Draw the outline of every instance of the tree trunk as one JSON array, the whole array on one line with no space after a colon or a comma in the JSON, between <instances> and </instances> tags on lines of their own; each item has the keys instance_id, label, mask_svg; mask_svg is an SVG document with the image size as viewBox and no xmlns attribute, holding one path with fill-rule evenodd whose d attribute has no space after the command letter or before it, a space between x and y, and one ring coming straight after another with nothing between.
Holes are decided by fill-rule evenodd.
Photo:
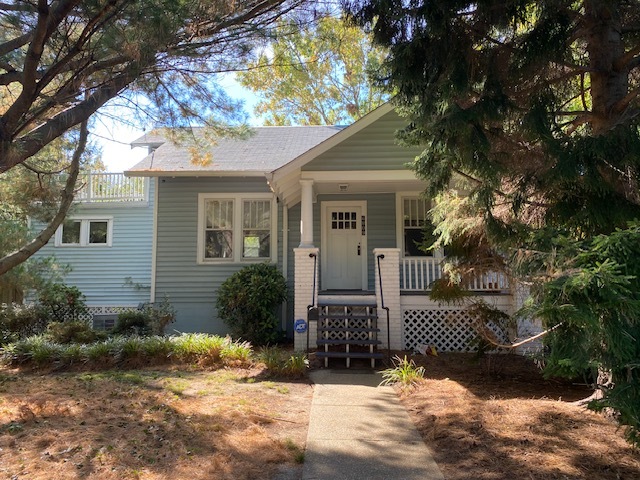
<instances>
[{"instance_id":1,"label":"tree trunk","mask_svg":"<svg viewBox=\"0 0 640 480\"><path fill-rule=\"evenodd\" d=\"M616 2L597 0L585 1L585 27L588 32L587 37L587 49L589 57L589 65L590 85L592 101L592 118L591 125L594 136L605 134L618 123L619 113L615 111L614 106L628 94L628 71L626 66L622 68L616 67L618 61L624 54L624 46L621 33L622 29L619 8Z\"/></svg>"},{"instance_id":2,"label":"tree trunk","mask_svg":"<svg viewBox=\"0 0 640 480\"><path fill-rule=\"evenodd\" d=\"M87 119L81 123L79 140L73 155L65 187L61 193L61 202L58 211L50 223L29 243L18 250L3 257L0 261L0 275L2 275L18 265L22 263L32 256L46 244L64 220L74 198L74 192L77 178L79 173L81 157L86 147L88 132Z\"/></svg>"}]
</instances>

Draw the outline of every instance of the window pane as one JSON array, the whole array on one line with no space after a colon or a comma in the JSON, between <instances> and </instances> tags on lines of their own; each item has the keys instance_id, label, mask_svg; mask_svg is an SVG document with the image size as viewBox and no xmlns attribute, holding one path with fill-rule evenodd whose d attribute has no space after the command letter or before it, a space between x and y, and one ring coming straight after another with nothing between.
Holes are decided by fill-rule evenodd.
<instances>
[{"instance_id":1,"label":"window pane","mask_svg":"<svg viewBox=\"0 0 640 480\"><path fill-rule=\"evenodd\" d=\"M80 244L80 237L81 221L68 220L64 222L62 229L62 244Z\"/></svg>"},{"instance_id":2,"label":"window pane","mask_svg":"<svg viewBox=\"0 0 640 480\"><path fill-rule=\"evenodd\" d=\"M206 202L206 229L227 229L229 230L233 228L233 200L211 200Z\"/></svg>"},{"instance_id":3,"label":"window pane","mask_svg":"<svg viewBox=\"0 0 640 480\"><path fill-rule=\"evenodd\" d=\"M89 224L89 244L107 244L108 221L90 221Z\"/></svg>"},{"instance_id":4,"label":"window pane","mask_svg":"<svg viewBox=\"0 0 640 480\"><path fill-rule=\"evenodd\" d=\"M270 231L246 230L243 233L243 258L269 258L271 254L270 241Z\"/></svg>"},{"instance_id":5,"label":"window pane","mask_svg":"<svg viewBox=\"0 0 640 480\"><path fill-rule=\"evenodd\" d=\"M423 243L425 233L429 234L431 232L425 232L428 223L426 219L428 210L428 201L420 198L404 198L403 203L404 246L404 256L428 256L432 253L427 253L419 249L417 246Z\"/></svg>"},{"instance_id":6,"label":"window pane","mask_svg":"<svg viewBox=\"0 0 640 480\"><path fill-rule=\"evenodd\" d=\"M233 258L233 252L232 247L233 241L233 236L232 231L223 230L205 231L205 258Z\"/></svg>"},{"instance_id":7,"label":"window pane","mask_svg":"<svg viewBox=\"0 0 640 480\"><path fill-rule=\"evenodd\" d=\"M243 228L248 229L271 229L271 202L268 200L259 200L257 201L243 201Z\"/></svg>"},{"instance_id":8,"label":"window pane","mask_svg":"<svg viewBox=\"0 0 640 480\"><path fill-rule=\"evenodd\" d=\"M418 245L420 245L423 241L423 229L405 229L404 243L405 251L405 256L428 256L427 253L419 249Z\"/></svg>"}]
</instances>

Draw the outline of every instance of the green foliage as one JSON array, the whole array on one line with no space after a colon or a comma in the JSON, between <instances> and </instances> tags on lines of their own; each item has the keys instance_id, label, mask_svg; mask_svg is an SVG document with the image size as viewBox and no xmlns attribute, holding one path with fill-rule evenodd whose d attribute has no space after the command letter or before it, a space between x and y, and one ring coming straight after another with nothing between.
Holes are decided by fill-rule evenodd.
<instances>
[{"instance_id":1,"label":"green foliage","mask_svg":"<svg viewBox=\"0 0 640 480\"><path fill-rule=\"evenodd\" d=\"M300 377L304 375L309 367L309 362L305 353L299 352L295 352L291 354L279 347L275 346L265 346L260 349L257 356L259 362L263 363L269 372L275 375L280 375L292 377Z\"/></svg>"},{"instance_id":2,"label":"green foliage","mask_svg":"<svg viewBox=\"0 0 640 480\"><path fill-rule=\"evenodd\" d=\"M146 311L126 311L118 314L117 320L112 333L118 334L131 335L145 335L149 334L151 330L150 325L151 320Z\"/></svg>"},{"instance_id":3,"label":"green foliage","mask_svg":"<svg viewBox=\"0 0 640 480\"><path fill-rule=\"evenodd\" d=\"M149 318L149 327L152 335L164 335L167 325L174 322L176 313L175 309L170 302L168 296L164 295L162 300L149 305L144 309Z\"/></svg>"},{"instance_id":4,"label":"green foliage","mask_svg":"<svg viewBox=\"0 0 640 480\"><path fill-rule=\"evenodd\" d=\"M250 343L246 342L228 342L220 353L220 358L228 364L249 364L252 354L252 348Z\"/></svg>"},{"instance_id":5,"label":"green foliage","mask_svg":"<svg viewBox=\"0 0 640 480\"><path fill-rule=\"evenodd\" d=\"M47 286L40 291L39 298L39 302L43 310L48 317L59 322L70 321L77 321L81 315L87 312L85 301L85 297L77 287L73 286L69 286L59 283L54 283Z\"/></svg>"},{"instance_id":6,"label":"green foliage","mask_svg":"<svg viewBox=\"0 0 640 480\"><path fill-rule=\"evenodd\" d=\"M423 381L425 373L425 370L423 366L418 367L413 360L408 360L406 355L402 359L397 355L392 359L394 366L384 370L382 372L383 381L379 385L392 385L398 383L406 387L411 387L416 385Z\"/></svg>"},{"instance_id":7,"label":"green foliage","mask_svg":"<svg viewBox=\"0 0 640 480\"><path fill-rule=\"evenodd\" d=\"M33 335L37 335L44 332L49 322L49 318L40 306L32 304L23 305L14 303L10 304L0 304L0 345L13 342Z\"/></svg>"},{"instance_id":8,"label":"green foliage","mask_svg":"<svg viewBox=\"0 0 640 480\"><path fill-rule=\"evenodd\" d=\"M310 24L300 25L290 20L280 21L275 31L275 36L266 52L259 55L252 61L248 70L237 74L240 83L258 95L260 99L255 108L255 113L263 117L266 125L322 125L349 124L376 108L388 97L373 84L369 74L378 70L384 50L373 45L369 34L341 19L326 15Z\"/></svg>"},{"instance_id":9,"label":"green foliage","mask_svg":"<svg viewBox=\"0 0 640 480\"><path fill-rule=\"evenodd\" d=\"M558 326L545 339L550 351L545 372L551 375L576 376L591 368L593 379L606 372L608 383L601 385L605 397L591 403L591 408L600 409L609 407L618 412L620 422L627 427L627 438L640 446L640 405L637 400L640 389L640 224L633 224L625 229L619 229L609 235L600 235L588 240L573 241L573 247L554 253L553 264L562 264L563 268L556 278L542 284L535 294L538 302L535 311L549 327ZM572 252L565 258L563 252Z\"/></svg>"},{"instance_id":10,"label":"green foliage","mask_svg":"<svg viewBox=\"0 0 640 480\"><path fill-rule=\"evenodd\" d=\"M48 324L45 336L55 343L62 344L88 344L106 338L107 334L103 332L94 331L86 321L68 321L66 322L52 322Z\"/></svg>"},{"instance_id":11,"label":"green foliage","mask_svg":"<svg viewBox=\"0 0 640 480\"><path fill-rule=\"evenodd\" d=\"M175 311L168 298L165 294L162 301L151 304L146 304L142 309L134 311L127 311L119 313L113 332L115 334L148 336L149 335L165 335L165 330L167 325L175 320Z\"/></svg>"},{"instance_id":12,"label":"green foliage","mask_svg":"<svg viewBox=\"0 0 640 480\"><path fill-rule=\"evenodd\" d=\"M425 148L412 165L432 196L442 194L445 200L433 211L441 244L448 245L456 258L449 260L449 272L463 281L466 274L491 270L515 274L533 288L532 310L553 330L546 338L550 349L547 372L572 376L592 368L600 378L605 371L611 381L600 386L605 396L591 407L611 406L627 429L629 439L639 445L640 407L638 399L638 285L640 258L638 228L627 223L640 219L640 116L627 114L639 109L640 68L635 53L640 47L638 2L539 2L528 0L515 2L435 1L416 3L399 0L365 0L348 2L350 12L359 23L372 30L375 41L390 49L379 76L407 121L407 127L399 134L403 142Z\"/></svg>"},{"instance_id":13,"label":"green foliage","mask_svg":"<svg viewBox=\"0 0 640 480\"><path fill-rule=\"evenodd\" d=\"M280 332L278 327L279 323L275 313L277 308L286 298L287 289L285 279L275 265L263 263L246 266L225 280L219 289L216 304L218 311L218 315L230 328L232 335L250 342L255 345L266 345L279 339Z\"/></svg>"},{"instance_id":14,"label":"green foliage","mask_svg":"<svg viewBox=\"0 0 640 480\"><path fill-rule=\"evenodd\" d=\"M13 366L28 365L39 367L55 366L61 368L80 363L85 364L90 368L108 368L116 364L121 366L139 363L152 364L160 364L170 362L187 362L202 365L229 365L233 366L247 365L251 362L252 350L248 343L232 341L229 337L224 337L202 334L182 334L174 337L154 336L149 337L131 336L115 336L89 344L73 343L63 344L52 341L49 335L33 336L5 346L1 353L3 363Z\"/></svg>"}]
</instances>

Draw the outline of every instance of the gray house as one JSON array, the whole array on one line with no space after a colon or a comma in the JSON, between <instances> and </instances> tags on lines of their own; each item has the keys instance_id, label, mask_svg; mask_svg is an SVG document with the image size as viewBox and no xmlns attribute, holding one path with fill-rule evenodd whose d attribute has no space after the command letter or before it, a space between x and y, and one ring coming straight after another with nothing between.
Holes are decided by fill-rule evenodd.
<instances>
[{"instance_id":1,"label":"gray house","mask_svg":"<svg viewBox=\"0 0 640 480\"><path fill-rule=\"evenodd\" d=\"M470 350L473 335L469 313L463 308L436 304L426 296L431 282L441 276L441 252L427 255L416 248L430 203L421 196L424 186L407 167L419 151L398 146L393 135L404 123L388 103L347 127L257 127L249 139L221 139L206 151L194 151L153 133L136 140L133 145L148 147L149 155L124 174L132 180L146 179L148 196L145 202L151 220L138 222L148 230L139 237L139 258L128 263L128 275L137 283L148 283L147 300L153 302L167 295L177 311L175 330L226 333L226 326L216 316L215 302L220 284L233 273L251 262L275 262L288 280L290 298L282 310L282 325L294 336L296 349L318 346L319 356L347 358L381 358L379 348L412 349L427 343L442 351ZM478 277L469 287L487 302L509 312L521 305L524 294L497 274ZM94 267L95 280L105 279L116 263L115 259ZM111 249L118 247L118 223L114 213ZM129 294L119 297L125 307L138 300ZM523 332L535 329L531 324L522 325ZM82 279L77 279L80 287L89 295Z\"/></svg>"}]
</instances>

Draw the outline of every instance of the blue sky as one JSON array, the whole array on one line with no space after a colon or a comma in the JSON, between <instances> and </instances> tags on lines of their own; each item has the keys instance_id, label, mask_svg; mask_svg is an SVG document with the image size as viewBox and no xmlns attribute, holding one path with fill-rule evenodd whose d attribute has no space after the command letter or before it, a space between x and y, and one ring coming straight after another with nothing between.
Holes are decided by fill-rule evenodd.
<instances>
[{"instance_id":1,"label":"blue sky","mask_svg":"<svg viewBox=\"0 0 640 480\"><path fill-rule=\"evenodd\" d=\"M99 116L93 129L94 133L93 140L102 148L102 159L109 172L121 172L133 166L147 154L146 149L140 148L131 149L129 143L143 135L144 131L122 122L118 122L105 116ZM253 108L258 100L254 94L241 86L235 81L235 73L221 76L220 83L226 90L228 95L235 99L242 99L245 103L245 109L251 118L249 122L255 125L256 120L253 114Z\"/></svg>"}]
</instances>

